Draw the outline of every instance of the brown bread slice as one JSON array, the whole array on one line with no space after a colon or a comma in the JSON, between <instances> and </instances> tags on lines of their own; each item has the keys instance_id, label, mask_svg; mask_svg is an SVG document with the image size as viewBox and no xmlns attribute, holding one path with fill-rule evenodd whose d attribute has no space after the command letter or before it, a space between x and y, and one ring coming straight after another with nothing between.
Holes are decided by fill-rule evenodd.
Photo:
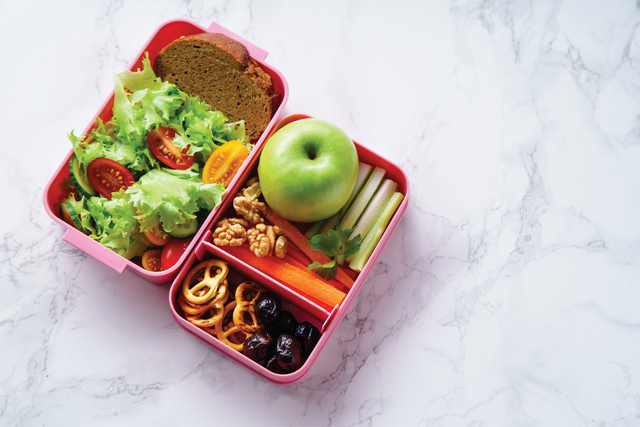
<instances>
[{"instance_id":1,"label":"brown bread slice","mask_svg":"<svg viewBox=\"0 0 640 427\"><path fill-rule=\"evenodd\" d=\"M170 43L161 50L155 59L153 67L155 74L163 80L174 84L191 96L198 96L214 109L221 111L230 122L244 120L247 135L254 143L265 130L280 102L280 95L275 92L271 78L249 54L244 45L222 34L214 33L204 33L198 35L182 37Z\"/></svg>"}]
</instances>

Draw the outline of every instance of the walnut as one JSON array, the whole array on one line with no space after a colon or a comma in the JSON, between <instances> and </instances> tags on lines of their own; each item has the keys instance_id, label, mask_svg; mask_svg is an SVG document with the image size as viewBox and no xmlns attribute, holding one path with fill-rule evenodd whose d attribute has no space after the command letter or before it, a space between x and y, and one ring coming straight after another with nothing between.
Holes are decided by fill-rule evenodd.
<instances>
[{"instance_id":1,"label":"walnut","mask_svg":"<svg viewBox=\"0 0 640 427\"><path fill-rule=\"evenodd\" d=\"M218 222L213 233L213 243L217 246L240 246L247 238L247 228L251 225L246 220L239 218L225 218Z\"/></svg>"},{"instance_id":2,"label":"walnut","mask_svg":"<svg viewBox=\"0 0 640 427\"><path fill-rule=\"evenodd\" d=\"M250 245L250 249L256 256L261 257L269 256L271 248L269 238L266 234L266 225L261 223L252 228L247 231L247 237Z\"/></svg>"},{"instance_id":3,"label":"walnut","mask_svg":"<svg viewBox=\"0 0 640 427\"><path fill-rule=\"evenodd\" d=\"M278 237L275 244L274 252L276 257L282 259L285 255L287 251L287 242L286 238L283 233L282 235L278 236Z\"/></svg>"},{"instance_id":4,"label":"walnut","mask_svg":"<svg viewBox=\"0 0 640 427\"><path fill-rule=\"evenodd\" d=\"M253 224L263 223L264 221L260 213L265 211L265 204L259 201L258 199L261 194L260 185L256 176L245 183L246 187L239 191L233 201L233 206L238 215L240 215L246 220Z\"/></svg>"},{"instance_id":5,"label":"walnut","mask_svg":"<svg viewBox=\"0 0 640 427\"><path fill-rule=\"evenodd\" d=\"M254 227L247 231L248 239L251 251L257 256L260 257L271 256L274 252L278 258L282 258L286 252L286 239L285 239L281 229L277 226L267 225L263 223L259 223Z\"/></svg>"},{"instance_id":6,"label":"walnut","mask_svg":"<svg viewBox=\"0 0 640 427\"><path fill-rule=\"evenodd\" d=\"M245 183L245 188L242 189L240 193L244 196L251 200L257 200L261 194L261 189L258 177L254 177L250 179Z\"/></svg>"},{"instance_id":7,"label":"walnut","mask_svg":"<svg viewBox=\"0 0 640 427\"><path fill-rule=\"evenodd\" d=\"M253 224L263 223L264 219L259 213L264 210L265 206L264 203L259 202L256 200L252 201L243 196L239 196L233 199L233 206L237 214L243 217L244 219Z\"/></svg>"}]
</instances>

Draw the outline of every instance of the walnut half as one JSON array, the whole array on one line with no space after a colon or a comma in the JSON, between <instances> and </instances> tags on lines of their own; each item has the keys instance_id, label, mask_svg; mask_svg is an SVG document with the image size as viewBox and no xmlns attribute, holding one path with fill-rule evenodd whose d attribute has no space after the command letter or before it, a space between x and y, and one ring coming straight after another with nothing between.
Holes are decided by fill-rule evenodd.
<instances>
[{"instance_id":1,"label":"walnut half","mask_svg":"<svg viewBox=\"0 0 640 427\"><path fill-rule=\"evenodd\" d=\"M260 184L257 180L257 178L253 178L246 182L246 187L241 190L236 196L233 201L233 206L238 215L242 216L247 221L253 224L263 223L265 221L260 214L265 208L265 204L257 200L261 194Z\"/></svg>"},{"instance_id":2,"label":"walnut half","mask_svg":"<svg viewBox=\"0 0 640 427\"><path fill-rule=\"evenodd\" d=\"M260 257L271 256L275 251L275 255L279 258L283 258L286 253L286 239L279 227L265 224L263 223L259 223L247 231L247 236L250 246L251 251L257 256Z\"/></svg>"},{"instance_id":3,"label":"walnut half","mask_svg":"<svg viewBox=\"0 0 640 427\"><path fill-rule=\"evenodd\" d=\"M247 238L247 228L251 225L246 220L239 218L224 218L218 222L212 236L213 238L213 243L217 246L240 246Z\"/></svg>"}]
</instances>

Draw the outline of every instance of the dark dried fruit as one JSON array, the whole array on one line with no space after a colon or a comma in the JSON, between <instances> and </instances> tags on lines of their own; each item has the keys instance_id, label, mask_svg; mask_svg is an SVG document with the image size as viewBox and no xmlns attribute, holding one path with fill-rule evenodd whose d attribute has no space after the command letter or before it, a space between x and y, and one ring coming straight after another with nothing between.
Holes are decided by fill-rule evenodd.
<instances>
[{"instance_id":1,"label":"dark dried fruit","mask_svg":"<svg viewBox=\"0 0 640 427\"><path fill-rule=\"evenodd\" d=\"M281 334L285 334L294 335L297 327L298 323L293 314L287 311L281 311L279 318L272 324L270 326L270 331L272 335L277 337Z\"/></svg>"},{"instance_id":2,"label":"dark dried fruit","mask_svg":"<svg viewBox=\"0 0 640 427\"><path fill-rule=\"evenodd\" d=\"M273 355L267 362L266 364L266 368L271 371L278 374L285 374L288 372L287 371L283 369L280 365L277 360L277 356Z\"/></svg>"},{"instance_id":3,"label":"dark dried fruit","mask_svg":"<svg viewBox=\"0 0 640 427\"><path fill-rule=\"evenodd\" d=\"M286 371L293 371L302 366L302 349L301 345L293 335L283 334L278 337L276 345L276 355L278 364Z\"/></svg>"},{"instance_id":4,"label":"dark dried fruit","mask_svg":"<svg viewBox=\"0 0 640 427\"><path fill-rule=\"evenodd\" d=\"M281 300L277 295L271 292L266 292L261 295L256 302L256 316L259 322L263 324L268 324L277 320L280 314L281 308Z\"/></svg>"},{"instance_id":5,"label":"dark dried fruit","mask_svg":"<svg viewBox=\"0 0 640 427\"><path fill-rule=\"evenodd\" d=\"M302 356L306 358L309 356L312 351L315 347L320 337L320 333L318 329L314 326L308 322L304 321L305 322L300 323L296 330L295 335L296 338L300 343L302 347Z\"/></svg>"},{"instance_id":6,"label":"dark dried fruit","mask_svg":"<svg viewBox=\"0 0 640 427\"><path fill-rule=\"evenodd\" d=\"M276 341L272 336L267 333L262 331L258 331L245 340L243 346L243 354L253 360L260 363L264 361L273 351Z\"/></svg>"}]
</instances>

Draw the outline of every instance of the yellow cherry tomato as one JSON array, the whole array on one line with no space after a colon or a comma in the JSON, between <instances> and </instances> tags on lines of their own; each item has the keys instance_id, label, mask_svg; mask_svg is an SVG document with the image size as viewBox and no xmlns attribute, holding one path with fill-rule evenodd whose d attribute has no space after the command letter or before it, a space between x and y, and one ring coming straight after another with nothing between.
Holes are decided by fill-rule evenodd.
<instances>
[{"instance_id":1,"label":"yellow cherry tomato","mask_svg":"<svg viewBox=\"0 0 640 427\"><path fill-rule=\"evenodd\" d=\"M240 168L244 161L248 156L248 152L245 146L240 142L236 140L232 140L227 142L215 150L209 158L206 163L203 170L203 182L208 184L215 183L221 183L226 188Z\"/></svg>"},{"instance_id":2,"label":"yellow cherry tomato","mask_svg":"<svg viewBox=\"0 0 640 427\"><path fill-rule=\"evenodd\" d=\"M152 249L145 252L142 258L142 265L145 270L157 272L163 270L161 262L161 249Z\"/></svg>"}]
</instances>

